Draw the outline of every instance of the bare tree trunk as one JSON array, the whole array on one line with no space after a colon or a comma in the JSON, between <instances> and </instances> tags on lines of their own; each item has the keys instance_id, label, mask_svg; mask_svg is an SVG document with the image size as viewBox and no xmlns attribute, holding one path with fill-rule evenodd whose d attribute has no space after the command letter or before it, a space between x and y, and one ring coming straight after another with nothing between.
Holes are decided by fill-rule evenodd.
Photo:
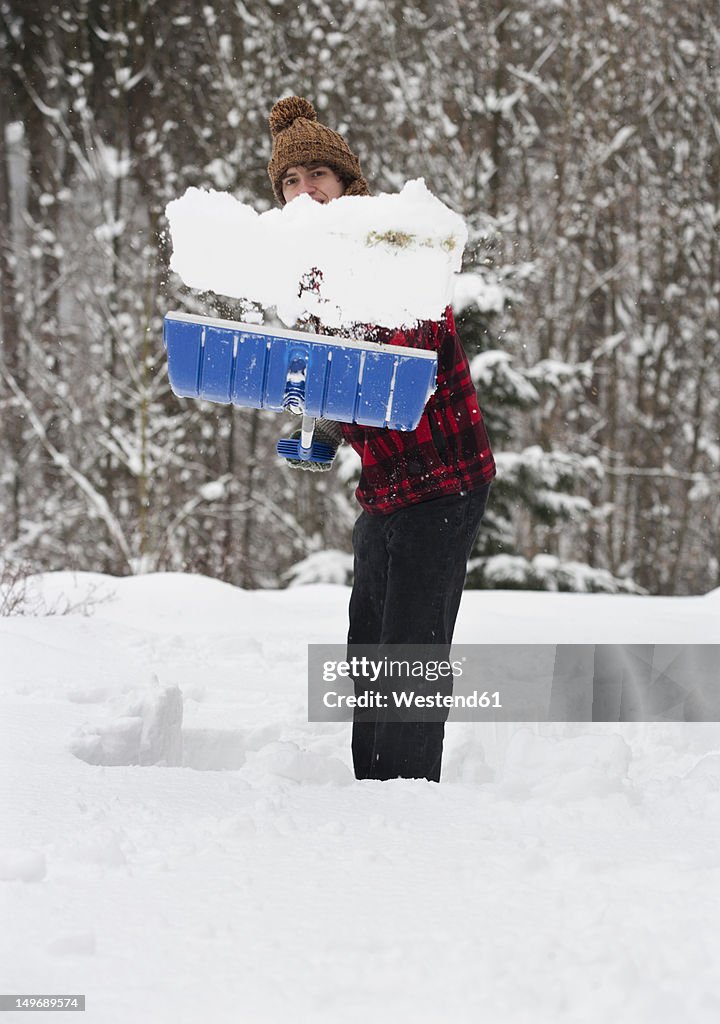
<instances>
[{"instance_id":1,"label":"bare tree trunk","mask_svg":"<svg viewBox=\"0 0 720 1024\"><path fill-rule=\"evenodd\" d=\"M13 245L12 209L8 161L7 130L9 122L5 92L6 82L4 76L0 81L0 356L3 369L16 380L21 388L25 387L24 368L21 356L21 344ZM21 472L23 440L22 419L14 399L0 391L0 401L4 410L0 421L6 441L9 458L9 515L5 536L8 541L15 541L19 534L22 477Z\"/></svg>"},{"instance_id":2,"label":"bare tree trunk","mask_svg":"<svg viewBox=\"0 0 720 1024\"><path fill-rule=\"evenodd\" d=\"M239 569L240 585L246 589L251 589L256 586L255 561L253 550L253 543L255 523L254 509L255 501L255 481L258 459L257 452L258 446L260 419L260 410L253 410L250 416L250 426L246 459L246 470L244 484L244 503L245 507L240 552L240 565Z\"/></svg>"}]
</instances>

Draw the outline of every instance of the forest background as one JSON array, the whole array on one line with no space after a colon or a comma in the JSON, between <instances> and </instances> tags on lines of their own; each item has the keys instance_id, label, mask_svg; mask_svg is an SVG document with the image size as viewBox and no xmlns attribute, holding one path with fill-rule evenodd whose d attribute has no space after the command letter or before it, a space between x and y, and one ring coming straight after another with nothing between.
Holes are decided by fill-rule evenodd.
<instances>
[{"instance_id":1,"label":"forest background","mask_svg":"<svg viewBox=\"0 0 720 1024\"><path fill-rule=\"evenodd\" d=\"M454 305L500 470L468 578L470 586L698 594L720 586L720 397L718 224L720 220L720 24L712 1L493 0L489 2L342 0L234 2L175 0L0 0L0 571L74 569L120 574L167 570L205 573L251 589L312 580L349 581L357 459L345 449L333 474L291 472L274 454L275 439L295 425L287 416L175 399L168 389L161 319L170 308L242 318L244 305L190 293L170 271L165 205L191 185L230 191L259 210L270 209L268 112L277 99L292 92L311 98L322 121L340 130L358 154L373 191L394 191L416 176L467 221L471 237Z\"/></svg>"}]
</instances>

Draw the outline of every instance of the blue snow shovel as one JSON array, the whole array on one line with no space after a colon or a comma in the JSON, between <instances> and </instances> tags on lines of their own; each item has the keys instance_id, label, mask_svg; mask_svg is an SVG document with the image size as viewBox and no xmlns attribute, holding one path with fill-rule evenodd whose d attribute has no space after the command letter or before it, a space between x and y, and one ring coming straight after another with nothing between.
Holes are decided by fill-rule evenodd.
<instances>
[{"instance_id":1,"label":"blue snow shovel","mask_svg":"<svg viewBox=\"0 0 720 1024\"><path fill-rule=\"evenodd\" d=\"M315 418L407 431L415 429L436 386L437 355L430 351L285 330L171 311L164 319L164 342L167 349L170 385L175 395L252 408L289 411L303 415L300 438L279 440L276 452L286 458L323 462L332 461L332 446L312 439Z\"/></svg>"}]
</instances>

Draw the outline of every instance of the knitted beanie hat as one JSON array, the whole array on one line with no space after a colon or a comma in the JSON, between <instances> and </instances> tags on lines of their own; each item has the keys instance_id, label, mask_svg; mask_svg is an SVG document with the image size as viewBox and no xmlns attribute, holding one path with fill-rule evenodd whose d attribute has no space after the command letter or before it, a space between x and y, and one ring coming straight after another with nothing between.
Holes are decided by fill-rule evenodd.
<instances>
[{"instance_id":1,"label":"knitted beanie hat","mask_svg":"<svg viewBox=\"0 0 720 1024\"><path fill-rule=\"evenodd\" d=\"M346 182L345 195L370 195L368 185L362 173L358 159L340 134L318 122L315 109L309 101L296 95L279 100L272 108L269 119L272 138L272 155L268 167L268 173L276 196L281 204L285 203L282 191L282 178L288 167L307 164L319 161L331 167Z\"/></svg>"}]
</instances>

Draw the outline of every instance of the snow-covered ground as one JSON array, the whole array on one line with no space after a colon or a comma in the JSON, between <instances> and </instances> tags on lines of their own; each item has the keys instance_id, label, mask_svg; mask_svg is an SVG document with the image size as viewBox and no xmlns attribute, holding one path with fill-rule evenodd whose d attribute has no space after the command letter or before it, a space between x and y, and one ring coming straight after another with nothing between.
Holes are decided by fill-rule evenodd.
<instances>
[{"instance_id":1,"label":"snow-covered ground","mask_svg":"<svg viewBox=\"0 0 720 1024\"><path fill-rule=\"evenodd\" d=\"M73 613L0 618L0 993L86 994L86 1018L101 1024L223 1024L231 1022L493 1022L714 1023L720 1018L720 724L448 725L443 781L355 782L351 769L348 724L309 724L306 719L306 643L343 641L348 590L328 585L249 593L199 576L157 575L121 579L52 573L33 582L44 608ZM716 642L720 591L699 599L495 592L466 593L456 635L457 642Z\"/></svg>"}]
</instances>

